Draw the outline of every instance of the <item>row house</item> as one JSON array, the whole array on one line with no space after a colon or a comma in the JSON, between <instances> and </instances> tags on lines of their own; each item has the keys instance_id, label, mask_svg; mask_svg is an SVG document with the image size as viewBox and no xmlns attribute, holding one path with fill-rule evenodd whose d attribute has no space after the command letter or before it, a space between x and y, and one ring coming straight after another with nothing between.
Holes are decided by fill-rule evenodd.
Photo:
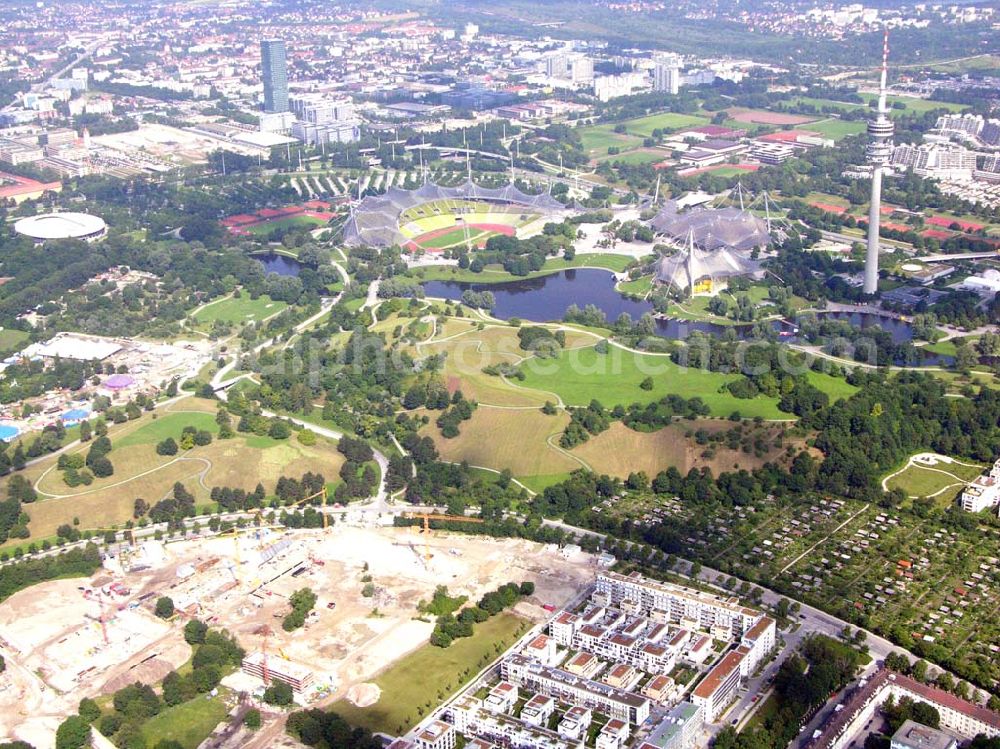
<instances>
[{"instance_id":1,"label":"row house","mask_svg":"<svg viewBox=\"0 0 1000 749\"><path fill-rule=\"evenodd\" d=\"M502 678L520 686L574 705L581 705L631 724L640 725L650 716L650 702L645 697L599 682L579 677L562 669L546 667L521 655L511 655L501 663Z\"/></svg>"},{"instance_id":2,"label":"row house","mask_svg":"<svg viewBox=\"0 0 1000 749\"><path fill-rule=\"evenodd\" d=\"M457 732L468 738L473 738L510 749L573 749L579 742L569 742L553 731L525 723L505 714L495 713L484 709L480 700L469 695L454 702L449 709L450 717Z\"/></svg>"}]
</instances>

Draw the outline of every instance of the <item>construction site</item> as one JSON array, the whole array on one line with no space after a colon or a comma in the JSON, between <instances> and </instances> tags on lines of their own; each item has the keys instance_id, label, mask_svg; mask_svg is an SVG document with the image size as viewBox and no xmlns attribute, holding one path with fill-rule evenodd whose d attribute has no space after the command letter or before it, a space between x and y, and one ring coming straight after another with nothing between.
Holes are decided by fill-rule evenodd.
<instances>
[{"instance_id":1,"label":"construction site","mask_svg":"<svg viewBox=\"0 0 1000 749\"><path fill-rule=\"evenodd\" d=\"M418 618L417 604L431 599L438 584L473 600L511 580L533 580L536 594L518 604L515 613L537 622L574 598L592 582L595 566L590 556L579 552L568 557L556 548L523 541L431 531L424 527L398 528L369 526L358 512L354 523L344 519L324 531L253 527L213 537L166 543L142 539L106 559L105 568L89 579L62 580L33 586L0 603L0 651L8 666L0 685L0 736L15 736L39 746L49 745L58 722L75 711L81 697L106 694L136 681L154 684L190 658L191 650L183 638L182 627L192 617L234 634L248 654L241 669L222 682L236 691L260 695L265 677L292 683L298 704L325 704L342 696L365 695L368 702L379 699L365 685L389 664L428 641L434 623ZM290 609L289 595L309 587L318 597L302 628L286 633L280 625ZM153 615L156 600L163 595L173 599L176 614L167 622Z\"/></svg>"}]
</instances>

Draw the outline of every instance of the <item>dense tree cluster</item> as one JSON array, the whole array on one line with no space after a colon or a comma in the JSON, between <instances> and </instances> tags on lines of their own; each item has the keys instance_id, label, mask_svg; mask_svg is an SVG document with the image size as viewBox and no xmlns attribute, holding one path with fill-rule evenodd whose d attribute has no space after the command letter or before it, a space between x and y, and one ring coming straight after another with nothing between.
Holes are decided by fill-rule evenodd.
<instances>
[{"instance_id":1,"label":"dense tree cluster","mask_svg":"<svg viewBox=\"0 0 1000 749\"><path fill-rule=\"evenodd\" d=\"M319 709L312 709L293 713L289 716L286 726L289 734L308 746L326 749L381 749L382 744L381 740L373 736L365 729L353 728L337 714Z\"/></svg>"},{"instance_id":2,"label":"dense tree cluster","mask_svg":"<svg viewBox=\"0 0 1000 749\"><path fill-rule=\"evenodd\" d=\"M282 622L282 627L286 632L290 632L303 626L305 622L306 618L313 609L317 600L316 594L310 588L302 588L292 593L289 597L289 603L291 607L291 611L285 616Z\"/></svg>"},{"instance_id":3,"label":"dense tree cluster","mask_svg":"<svg viewBox=\"0 0 1000 749\"><path fill-rule=\"evenodd\" d=\"M521 597L533 594L535 585L531 582L515 583L511 582L485 594L476 605L463 608L456 617L449 611L442 612L438 617L430 639L431 644L443 648L448 647L455 639L472 636L474 632L474 624L482 622L516 604Z\"/></svg>"},{"instance_id":4,"label":"dense tree cluster","mask_svg":"<svg viewBox=\"0 0 1000 749\"><path fill-rule=\"evenodd\" d=\"M611 413L597 400L593 400L585 407L572 407L568 409L571 419L560 439L560 445L565 448L572 448L587 441L591 435L597 435L609 428L612 421Z\"/></svg>"},{"instance_id":5,"label":"dense tree cluster","mask_svg":"<svg viewBox=\"0 0 1000 749\"><path fill-rule=\"evenodd\" d=\"M776 709L767 713L762 726L737 733L730 726L719 735L713 745L718 749L758 749L763 747L784 746L798 734L801 721L811 710L825 702L831 694L839 690L850 681L862 663L862 655L847 645L823 635L814 635L804 640L800 654L791 654L780 666L774 680L774 692L778 703Z\"/></svg>"},{"instance_id":6,"label":"dense tree cluster","mask_svg":"<svg viewBox=\"0 0 1000 749\"><path fill-rule=\"evenodd\" d=\"M0 601L4 600L14 593L37 583L58 578L73 577L87 577L101 567L102 560L97 545L89 544L82 548L69 549L57 555L20 561L0 567Z\"/></svg>"}]
</instances>

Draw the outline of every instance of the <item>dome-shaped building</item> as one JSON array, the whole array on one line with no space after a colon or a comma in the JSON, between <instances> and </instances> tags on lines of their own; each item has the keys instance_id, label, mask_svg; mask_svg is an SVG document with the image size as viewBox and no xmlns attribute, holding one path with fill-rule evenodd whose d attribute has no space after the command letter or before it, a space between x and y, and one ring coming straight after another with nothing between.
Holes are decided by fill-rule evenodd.
<instances>
[{"instance_id":1,"label":"dome-shaped building","mask_svg":"<svg viewBox=\"0 0 1000 749\"><path fill-rule=\"evenodd\" d=\"M102 218L85 213L71 212L58 212L22 218L14 224L15 233L32 238L37 243L61 239L77 239L90 242L97 241L105 237L107 233L107 225Z\"/></svg>"}]
</instances>

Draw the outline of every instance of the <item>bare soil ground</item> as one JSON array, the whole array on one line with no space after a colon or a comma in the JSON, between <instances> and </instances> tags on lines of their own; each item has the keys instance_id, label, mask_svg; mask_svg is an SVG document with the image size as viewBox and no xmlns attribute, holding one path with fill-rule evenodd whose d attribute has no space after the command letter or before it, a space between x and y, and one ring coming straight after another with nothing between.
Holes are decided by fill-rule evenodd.
<instances>
[{"instance_id":1,"label":"bare soil ground","mask_svg":"<svg viewBox=\"0 0 1000 749\"><path fill-rule=\"evenodd\" d=\"M287 531L253 530L241 537L192 540L160 545L153 541L144 554L155 566L138 572L123 572L115 560L92 578L49 582L24 590L0 604L0 648L8 667L0 682L0 735L20 738L40 747L52 745L56 726L77 708L80 698L107 693L134 681L155 682L191 657L181 631L189 615L234 633L248 653L261 649L261 625L272 628L267 651L313 671L316 689L304 696L309 702L338 698L357 685L364 685L395 660L427 642L433 623L416 619L418 602L430 599L439 583L473 601L507 581L534 580L536 595L517 607L518 614L541 621L546 615L542 603L559 606L573 599L593 579L594 567L586 554L567 561L554 549L529 542L434 532L430 537L409 529L358 527L342 521L328 531ZM308 586L319 596L314 613L303 628L288 634L281 627L291 592ZM166 623L151 614L157 596L170 595L180 613ZM114 581L128 588L127 594L105 593L103 609L109 644L104 643L100 621L103 607L93 589L109 590ZM373 596L363 595L367 580L375 586ZM362 698L371 698L364 686L354 691ZM251 680L238 673L229 679Z\"/></svg>"}]
</instances>

